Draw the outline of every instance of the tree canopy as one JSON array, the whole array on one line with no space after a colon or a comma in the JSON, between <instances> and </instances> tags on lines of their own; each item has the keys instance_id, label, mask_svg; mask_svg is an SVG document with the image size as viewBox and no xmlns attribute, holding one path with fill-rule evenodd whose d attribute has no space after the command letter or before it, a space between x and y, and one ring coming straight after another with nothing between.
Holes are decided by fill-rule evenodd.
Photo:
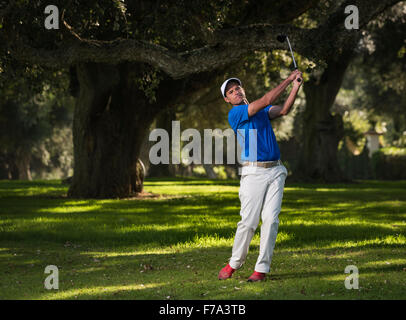
<instances>
[{"instance_id":1,"label":"tree canopy","mask_svg":"<svg viewBox=\"0 0 406 320\"><path fill-rule=\"evenodd\" d=\"M256 50L286 49L286 45L277 41L276 36L280 33L288 34L296 52L317 61L323 60L330 55L342 50L356 38L358 32L344 28L345 8L348 4L356 4L360 13L360 28L365 27L370 20L398 1L394 0L361 0L353 2L343 1L316 1L312 0L294 1L190 1L180 0L167 2L157 1L56 1L60 16L60 30L45 30L44 25L46 3L42 1L27 1L10 1L8 5L2 2L2 43L8 47L7 53L21 60L50 66L70 65L86 61L110 63L118 63L126 61L147 63L166 73L173 78L181 78L192 74L216 69L227 65Z\"/></svg>"},{"instance_id":2,"label":"tree canopy","mask_svg":"<svg viewBox=\"0 0 406 320\"><path fill-rule=\"evenodd\" d=\"M278 50L287 50L287 45L276 40L279 33L287 34L299 59L315 66L307 76L304 88L306 98L305 119L307 131L303 132L304 148L300 154L303 168L299 168L306 176L327 181L339 181L340 177L335 159L337 146L342 136L342 119L330 110L342 83L346 69L356 54L361 40L374 19L382 19L382 14L399 2L395 0L321 1L308 0L296 1L248 1L242 0L202 1L123 1L119 0L85 1L55 1L54 21L59 20L59 29L45 29L44 20L52 14L43 12L48 5L45 1L0 1L0 57L2 73L12 73L27 67L51 70L69 70L71 88L76 100L73 128L75 168L69 195L104 197L127 196L140 190L137 166L141 145L153 120L164 110L187 104L207 90L213 90L224 75L241 72L241 64L253 59L265 63ZM359 29L346 29L347 5L357 6L359 13ZM210 101L209 94L202 101Z\"/></svg>"}]
</instances>

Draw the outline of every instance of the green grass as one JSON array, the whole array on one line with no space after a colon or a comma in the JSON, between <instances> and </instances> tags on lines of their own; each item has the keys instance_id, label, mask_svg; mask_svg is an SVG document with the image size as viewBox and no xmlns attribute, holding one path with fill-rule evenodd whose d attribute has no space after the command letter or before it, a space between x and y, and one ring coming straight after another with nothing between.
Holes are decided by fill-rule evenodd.
<instances>
[{"instance_id":1,"label":"green grass","mask_svg":"<svg viewBox=\"0 0 406 320\"><path fill-rule=\"evenodd\" d=\"M246 279L252 273L259 247L259 227L252 242L246 264L227 281L217 281L217 273L228 261L239 216L238 181L215 181L199 179L178 179L156 180L151 179L145 182L145 190L162 196L137 200L84 200L66 198L67 187L56 181L0 181L0 299L256 299L406 299L406 181L396 182L369 181L346 185L315 185L286 183L277 242L269 276L264 283L247 283ZM59 290L46 290L44 286L46 265L56 265L59 269ZM347 290L343 284L347 275L343 272L347 265L356 265L359 270L359 290Z\"/></svg>"}]
</instances>

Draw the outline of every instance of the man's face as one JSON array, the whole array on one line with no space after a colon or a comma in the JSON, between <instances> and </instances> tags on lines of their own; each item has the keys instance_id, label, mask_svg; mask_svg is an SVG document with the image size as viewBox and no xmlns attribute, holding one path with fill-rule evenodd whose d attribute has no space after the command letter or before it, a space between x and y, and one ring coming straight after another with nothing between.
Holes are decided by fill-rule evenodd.
<instances>
[{"instance_id":1,"label":"man's face","mask_svg":"<svg viewBox=\"0 0 406 320\"><path fill-rule=\"evenodd\" d=\"M232 104L233 105L240 105L245 103L245 92L244 90L238 83L234 82L227 86L226 93L225 101Z\"/></svg>"}]
</instances>

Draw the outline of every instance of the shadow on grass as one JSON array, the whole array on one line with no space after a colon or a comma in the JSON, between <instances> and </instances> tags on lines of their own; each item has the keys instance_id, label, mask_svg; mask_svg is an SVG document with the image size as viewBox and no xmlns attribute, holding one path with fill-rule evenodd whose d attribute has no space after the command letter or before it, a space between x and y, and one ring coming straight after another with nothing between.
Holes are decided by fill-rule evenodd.
<instances>
[{"instance_id":1,"label":"shadow on grass","mask_svg":"<svg viewBox=\"0 0 406 320\"><path fill-rule=\"evenodd\" d=\"M130 245L155 245L169 246L181 243L192 243L199 239L233 239L239 218L237 214L233 219L226 218L204 221L202 214L193 222L188 214L177 215L176 211L163 217L148 213L137 214L136 218L122 214L118 217L125 220L114 219L108 214L96 213L97 217L89 214L73 213L60 219L46 222L47 215L43 215L44 219L43 224L37 223L28 224L27 227L15 231L11 222L2 225L3 231L0 235L0 239L4 241L49 241L63 243L67 242L86 243L97 246L101 244L117 247L124 247ZM372 241L389 237L395 238L400 235L404 234L404 229L396 229L384 226L357 224L340 225L338 218L335 222L323 222L306 225L299 223L281 223L278 232L289 236L278 241L280 245L290 247L304 246L315 244L321 241L338 241L349 242ZM261 228L257 227L256 233L259 234Z\"/></svg>"},{"instance_id":2,"label":"shadow on grass","mask_svg":"<svg viewBox=\"0 0 406 320\"><path fill-rule=\"evenodd\" d=\"M21 241L33 239L61 242L72 241L96 244L100 242L122 246L133 244L146 244L173 245L179 243L193 242L196 237L215 237L228 239L234 236L236 225L240 218L238 192L226 192L201 194L190 197L169 199L148 199L140 201L126 200L91 200L49 199L32 196L20 196L18 201L12 196L2 198L0 215L4 222L0 224L0 239ZM373 240L380 237L394 236L405 233L404 221L406 216L406 205L402 203L398 205L378 204L377 201L388 201L396 197L404 197L404 192L394 192L389 185L406 185L402 182L384 184L388 186L384 191L378 188L379 183L366 183L369 191L339 190L320 192L304 188L302 184L299 190L286 190L284 197L279 230L289 235L284 241L285 245L308 244L323 240L338 241L350 241ZM6 185L10 186L10 195L14 189L24 190L24 185L32 188L36 186L53 187L61 185L56 182L18 182L0 183L2 189ZM374 199L374 204L368 207L367 199ZM342 222L350 217L351 219L346 225ZM392 228L387 222L395 224ZM375 189L370 192L371 184Z\"/></svg>"},{"instance_id":3,"label":"shadow on grass","mask_svg":"<svg viewBox=\"0 0 406 320\"><path fill-rule=\"evenodd\" d=\"M334 264L330 265L325 259L331 255L332 249L312 249L313 256L307 260L277 248L272 266L278 267L278 271L272 272L266 282L253 284L246 283L247 277L251 274L258 252L258 247L251 247L246 264L227 281L216 280L219 270L226 264L232 248L223 246L212 248L194 248L184 252L155 254L131 253L130 248L122 255L108 256L116 251L102 248L97 252L88 252L80 249L66 248L61 249L53 247L43 249L43 254L30 259L26 258L27 252L16 246L1 250L2 254L18 254L11 262L0 257L1 270L9 269L8 277L2 279L3 286L8 280L14 282L14 276L21 275L19 288L9 293L5 299L21 299L30 280L40 281L32 286L30 299L122 299L190 299L280 299L287 295L292 295L291 290L296 288L298 294L301 287L306 286L310 295L319 295L327 287L330 291L350 295L343 285L345 275L343 271L348 262L345 257L335 259ZM43 267L50 264L56 265L60 270L59 291L49 291L44 289L41 279L44 278ZM387 275L402 272L402 265L366 266L362 264L358 266L361 274L383 274ZM375 260L374 252L367 252L362 258L367 261ZM395 283L390 287L401 292L402 283ZM342 253L355 250L346 248L334 248ZM360 246L355 249L359 253L365 252L366 247ZM400 253L389 253L385 257L399 257ZM328 278L337 276L342 277L343 281L336 281ZM387 290L382 292L377 288L376 293L382 296ZM318 270L311 269L312 266L317 266ZM35 265L30 267L30 263Z\"/></svg>"}]
</instances>

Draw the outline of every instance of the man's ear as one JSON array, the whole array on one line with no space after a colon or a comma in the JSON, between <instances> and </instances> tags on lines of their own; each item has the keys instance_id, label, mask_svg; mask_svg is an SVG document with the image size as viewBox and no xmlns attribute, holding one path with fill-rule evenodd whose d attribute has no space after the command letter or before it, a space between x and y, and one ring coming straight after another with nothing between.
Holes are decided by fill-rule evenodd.
<instances>
[{"instance_id":1,"label":"man's ear","mask_svg":"<svg viewBox=\"0 0 406 320\"><path fill-rule=\"evenodd\" d=\"M230 100L226 97L224 97L224 100L228 103L230 103Z\"/></svg>"}]
</instances>

